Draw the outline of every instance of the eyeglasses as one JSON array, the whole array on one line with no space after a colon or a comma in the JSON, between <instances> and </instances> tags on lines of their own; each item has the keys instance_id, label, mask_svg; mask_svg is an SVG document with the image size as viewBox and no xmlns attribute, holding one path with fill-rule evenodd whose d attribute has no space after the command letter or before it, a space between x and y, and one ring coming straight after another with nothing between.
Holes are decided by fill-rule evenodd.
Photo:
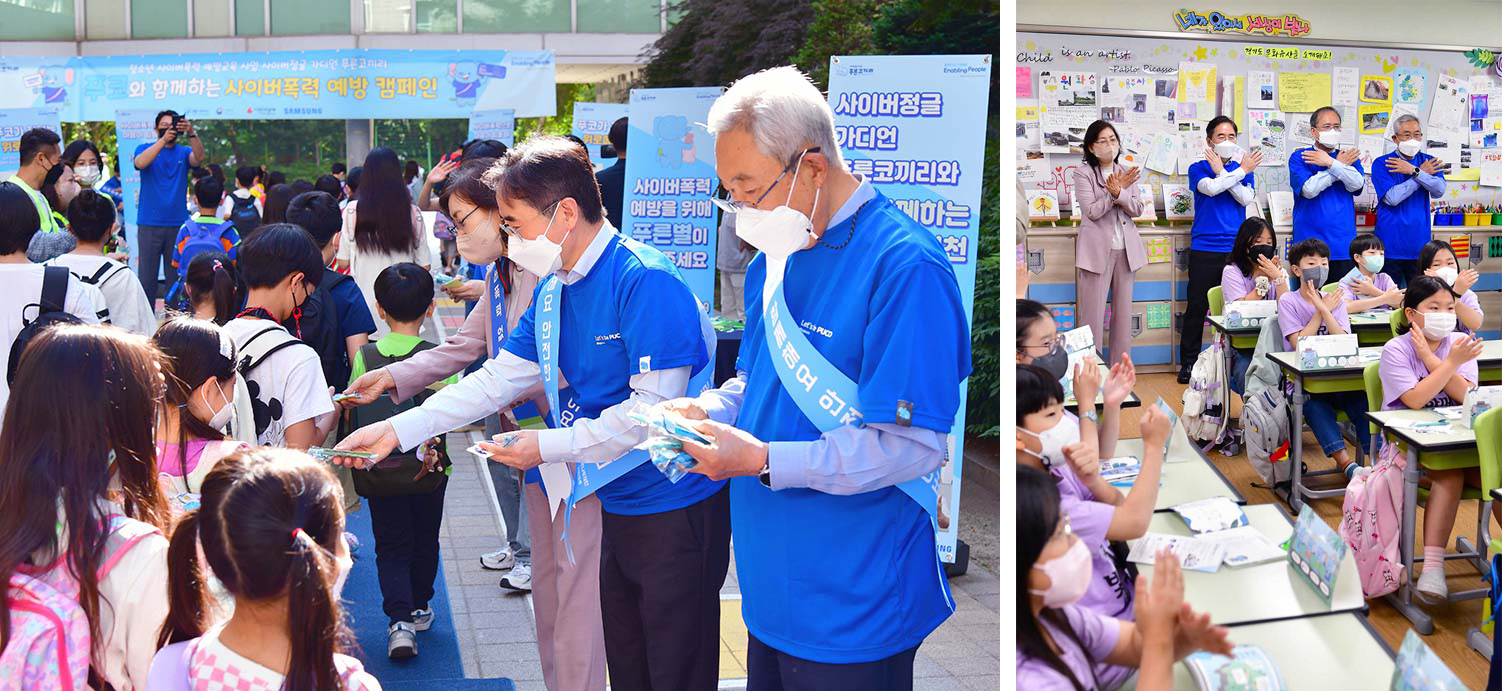
<instances>
[{"instance_id":1,"label":"eyeglasses","mask_svg":"<svg viewBox=\"0 0 1502 691\"><path fill-rule=\"evenodd\" d=\"M793 158L756 201L750 204L728 198L729 191L725 190L725 197L716 195L710 199L718 208L727 213L735 213L744 208L751 207L759 207L760 204L780 182L807 154L820 152L822 147L813 147L803 151Z\"/></svg>"},{"instance_id":2,"label":"eyeglasses","mask_svg":"<svg viewBox=\"0 0 1502 691\"><path fill-rule=\"evenodd\" d=\"M519 236L519 230L502 220L497 223L501 230L509 237L515 237ZM554 202L542 208L538 216L548 215L547 210L554 207L564 199L562 197Z\"/></svg>"},{"instance_id":3,"label":"eyeglasses","mask_svg":"<svg viewBox=\"0 0 1502 691\"><path fill-rule=\"evenodd\" d=\"M479 210L478 206L472 208L470 212L467 213L462 217L456 220L455 223L456 228L462 228L469 217Z\"/></svg>"},{"instance_id":4,"label":"eyeglasses","mask_svg":"<svg viewBox=\"0 0 1502 691\"><path fill-rule=\"evenodd\" d=\"M1023 350L1031 348L1048 348L1048 352L1052 352L1055 348L1062 347L1065 341L1065 334L1059 333L1049 342L1045 344L1035 345L1027 345L1019 346L1019 350Z\"/></svg>"}]
</instances>

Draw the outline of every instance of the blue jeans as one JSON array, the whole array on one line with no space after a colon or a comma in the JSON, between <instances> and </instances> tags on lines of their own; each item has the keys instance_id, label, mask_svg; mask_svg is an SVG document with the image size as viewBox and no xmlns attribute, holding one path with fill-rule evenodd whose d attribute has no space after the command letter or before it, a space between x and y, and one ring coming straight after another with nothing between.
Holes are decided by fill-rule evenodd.
<instances>
[{"instance_id":1,"label":"blue jeans","mask_svg":"<svg viewBox=\"0 0 1502 691\"><path fill-rule=\"evenodd\" d=\"M1251 354L1232 347L1232 369L1229 375L1229 385L1232 391L1239 395L1244 395L1246 373L1251 361Z\"/></svg>"},{"instance_id":2,"label":"blue jeans","mask_svg":"<svg viewBox=\"0 0 1502 691\"><path fill-rule=\"evenodd\" d=\"M1368 408L1365 392L1341 392L1337 393L1308 394L1308 398L1303 405L1304 420L1312 430L1324 453L1328 458L1345 447L1345 441L1341 434L1336 418L1337 410L1344 411L1357 427L1357 436L1364 452L1368 450L1369 435L1361 433Z\"/></svg>"}]
</instances>

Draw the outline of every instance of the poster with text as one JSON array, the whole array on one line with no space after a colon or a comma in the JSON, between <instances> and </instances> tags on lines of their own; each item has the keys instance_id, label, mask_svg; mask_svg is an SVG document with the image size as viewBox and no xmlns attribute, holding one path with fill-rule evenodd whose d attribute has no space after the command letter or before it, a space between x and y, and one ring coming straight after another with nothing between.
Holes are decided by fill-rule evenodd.
<instances>
[{"instance_id":1,"label":"poster with text","mask_svg":"<svg viewBox=\"0 0 1502 691\"><path fill-rule=\"evenodd\" d=\"M1038 109L1036 100L1026 99L1018 99L1016 109L1016 123L1015 127L1017 172L1019 180L1023 182L1040 182L1048 178L1049 172L1047 155L1041 152L1041 141L1039 135Z\"/></svg>"},{"instance_id":2,"label":"poster with text","mask_svg":"<svg viewBox=\"0 0 1502 691\"><path fill-rule=\"evenodd\" d=\"M515 121L514 111L510 109L474 111L469 118L468 139L492 139L500 141L505 144L508 148L514 146Z\"/></svg>"},{"instance_id":3,"label":"poster with text","mask_svg":"<svg viewBox=\"0 0 1502 691\"><path fill-rule=\"evenodd\" d=\"M611 127L618 118L627 116L629 104L575 102L573 113L572 133L586 143L592 163L596 170L615 164L617 160L615 157L606 158L602 156L602 148L609 145L608 134Z\"/></svg>"},{"instance_id":4,"label":"poster with text","mask_svg":"<svg viewBox=\"0 0 1502 691\"><path fill-rule=\"evenodd\" d=\"M711 199L717 186L713 138L704 127L710 107L723 91L723 87L686 87L655 89L632 89L630 97L630 120L626 166L621 232L664 253L676 266L696 296L705 306L714 306L715 264L718 213Z\"/></svg>"},{"instance_id":5,"label":"poster with text","mask_svg":"<svg viewBox=\"0 0 1502 691\"><path fill-rule=\"evenodd\" d=\"M986 116L992 65L990 55L832 57L828 96L834 112L837 139L851 169L865 176L907 214L931 231L954 268L967 315L973 308ZM967 382L961 382L959 408L946 459L939 471L938 548L943 561L954 561L961 485ZM867 132L884 127L894 131L888 145ZM1094 75L1089 75L1090 108L1094 109Z\"/></svg>"},{"instance_id":6,"label":"poster with text","mask_svg":"<svg viewBox=\"0 0 1502 691\"><path fill-rule=\"evenodd\" d=\"M1039 72L1040 129L1043 153L1083 153L1083 139L1088 126L1100 117L1097 74L1088 72L1046 72Z\"/></svg>"},{"instance_id":7,"label":"poster with text","mask_svg":"<svg viewBox=\"0 0 1502 691\"><path fill-rule=\"evenodd\" d=\"M154 143L158 138L154 128L157 109L134 109L118 111L114 117L118 146L117 165L123 199L123 227L129 250L131 268L139 274L141 249L137 220L138 203L140 191L140 173L131 162L139 145ZM159 277L164 277L164 271Z\"/></svg>"},{"instance_id":8,"label":"poster with text","mask_svg":"<svg viewBox=\"0 0 1502 691\"><path fill-rule=\"evenodd\" d=\"M7 179L16 173L19 168L19 149L21 137L29 130L40 127L48 129L61 136L59 116L55 109L43 108L0 109L0 180Z\"/></svg>"}]
</instances>

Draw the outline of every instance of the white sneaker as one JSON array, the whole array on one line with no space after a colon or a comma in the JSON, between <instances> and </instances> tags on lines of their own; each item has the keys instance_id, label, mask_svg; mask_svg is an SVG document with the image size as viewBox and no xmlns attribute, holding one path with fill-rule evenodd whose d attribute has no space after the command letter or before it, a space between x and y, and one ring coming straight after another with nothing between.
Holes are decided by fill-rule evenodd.
<instances>
[{"instance_id":1,"label":"white sneaker","mask_svg":"<svg viewBox=\"0 0 1502 691\"><path fill-rule=\"evenodd\" d=\"M415 631L419 632L428 631L434 621L434 613L431 607L412 611L413 619L412 626Z\"/></svg>"},{"instance_id":2,"label":"white sneaker","mask_svg":"<svg viewBox=\"0 0 1502 691\"><path fill-rule=\"evenodd\" d=\"M481 564L483 569L500 571L513 568L515 562L514 553L507 547L494 552L483 554L480 559Z\"/></svg>"},{"instance_id":3,"label":"white sneaker","mask_svg":"<svg viewBox=\"0 0 1502 691\"><path fill-rule=\"evenodd\" d=\"M398 622L390 625L388 632L388 656L392 659L403 659L417 656L414 627L411 623L403 622Z\"/></svg>"},{"instance_id":4,"label":"white sneaker","mask_svg":"<svg viewBox=\"0 0 1502 691\"><path fill-rule=\"evenodd\" d=\"M1422 572L1416 584L1416 591L1422 599L1431 604L1437 604L1448 599L1448 590L1445 570L1441 568L1436 569L1427 569Z\"/></svg>"},{"instance_id":5,"label":"white sneaker","mask_svg":"<svg viewBox=\"0 0 1502 691\"><path fill-rule=\"evenodd\" d=\"M516 563L510 572L500 580L500 586L505 589L527 592L532 591L530 564L524 563Z\"/></svg>"}]
</instances>

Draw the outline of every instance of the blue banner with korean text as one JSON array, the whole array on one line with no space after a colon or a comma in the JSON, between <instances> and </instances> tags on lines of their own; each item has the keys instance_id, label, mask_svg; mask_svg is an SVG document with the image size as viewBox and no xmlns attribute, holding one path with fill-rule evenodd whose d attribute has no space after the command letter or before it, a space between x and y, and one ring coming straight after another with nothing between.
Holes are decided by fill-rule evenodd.
<instances>
[{"instance_id":1,"label":"blue banner with korean text","mask_svg":"<svg viewBox=\"0 0 1502 691\"><path fill-rule=\"evenodd\" d=\"M114 116L119 154L114 161L120 181L123 200L123 228L129 248L129 265L139 276L141 249L137 220L141 174L133 163L135 150L142 144L150 144L158 139L155 129L155 117L158 111L154 109L119 110ZM158 279L165 276L165 268L159 270ZM185 189L183 201L186 207L187 199Z\"/></svg>"},{"instance_id":2,"label":"blue banner with korean text","mask_svg":"<svg viewBox=\"0 0 1502 691\"><path fill-rule=\"evenodd\" d=\"M7 179L16 173L20 167L19 160L20 139L28 130L40 127L49 129L61 136L60 122L57 109L47 108L0 109L0 181Z\"/></svg>"},{"instance_id":3,"label":"blue banner with korean text","mask_svg":"<svg viewBox=\"0 0 1502 691\"><path fill-rule=\"evenodd\" d=\"M468 118L472 111L511 108L521 117L552 116L556 111L554 55L551 51L498 51L329 50L252 53L56 57L0 56L0 108L57 108L64 122L112 120L117 109L198 110L199 118L304 119L335 118Z\"/></svg>"},{"instance_id":4,"label":"blue banner with korean text","mask_svg":"<svg viewBox=\"0 0 1502 691\"><path fill-rule=\"evenodd\" d=\"M717 214L711 198L717 184L713 138L704 127L710 107L723 91L719 86L632 90L630 100L630 121L623 206L622 233L662 251L678 268L698 299L706 305L714 305L716 233Z\"/></svg>"},{"instance_id":5,"label":"blue banner with korean text","mask_svg":"<svg viewBox=\"0 0 1502 691\"><path fill-rule=\"evenodd\" d=\"M508 148L514 146L515 120L514 109L498 109L494 110L475 111L469 117L468 139L498 140L505 144Z\"/></svg>"},{"instance_id":6,"label":"blue banner with korean text","mask_svg":"<svg viewBox=\"0 0 1502 691\"><path fill-rule=\"evenodd\" d=\"M581 138L585 143L589 151L591 162L597 171L601 168L615 164L616 157L606 158L602 156L602 147L609 145L608 134L611 127L618 118L627 116L629 104L575 102L573 113L572 134Z\"/></svg>"},{"instance_id":7,"label":"blue banner with korean text","mask_svg":"<svg viewBox=\"0 0 1502 691\"><path fill-rule=\"evenodd\" d=\"M907 214L930 230L952 263L958 279L967 315L973 308L985 127L992 65L990 56L836 56L831 59L828 99L833 110L837 142L851 170L869 180ZM961 384L959 413L949 439L949 452L940 476L938 549L945 562L955 560L965 421L966 383Z\"/></svg>"}]
</instances>

